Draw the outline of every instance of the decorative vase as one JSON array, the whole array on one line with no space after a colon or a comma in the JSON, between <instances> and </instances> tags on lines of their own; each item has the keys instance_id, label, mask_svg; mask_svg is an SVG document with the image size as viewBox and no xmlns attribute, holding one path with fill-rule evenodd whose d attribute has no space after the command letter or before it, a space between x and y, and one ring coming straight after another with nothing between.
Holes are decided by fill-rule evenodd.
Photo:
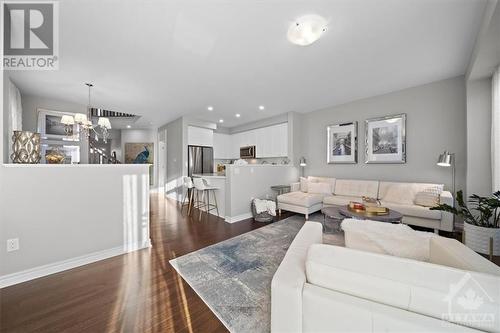
<instances>
[{"instance_id":1,"label":"decorative vase","mask_svg":"<svg viewBox=\"0 0 500 333\"><path fill-rule=\"evenodd\" d=\"M24 164L38 164L41 158L40 147L40 134L27 131L14 131L12 136L13 144L13 152L10 157L13 163Z\"/></svg>"},{"instance_id":2,"label":"decorative vase","mask_svg":"<svg viewBox=\"0 0 500 333\"><path fill-rule=\"evenodd\" d=\"M490 255L490 239L493 238L492 251L492 255L496 256L500 255L500 228L489 228L473 225L466 222L464 223L465 241L466 246L479 253L486 254Z\"/></svg>"}]
</instances>

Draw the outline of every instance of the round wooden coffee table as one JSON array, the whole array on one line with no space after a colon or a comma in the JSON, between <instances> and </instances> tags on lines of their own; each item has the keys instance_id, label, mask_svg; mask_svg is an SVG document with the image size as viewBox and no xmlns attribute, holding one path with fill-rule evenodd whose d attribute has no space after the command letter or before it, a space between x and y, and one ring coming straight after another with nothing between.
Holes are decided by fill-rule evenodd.
<instances>
[{"instance_id":1,"label":"round wooden coffee table","mask_svg":"<svg viewBox=\"0 0 500 333\"><path fill-rule=\"evenodd\" d=\"M364 212L358 212L350 210L347 206L342 206L338 208L340 214L347 218L351 218L367 220L372 220L381 222L394 223L402 223L403 215L399 212L395 210L390 209L388 215L375 215L367 214Z\"/></svg>"}]
</instances>

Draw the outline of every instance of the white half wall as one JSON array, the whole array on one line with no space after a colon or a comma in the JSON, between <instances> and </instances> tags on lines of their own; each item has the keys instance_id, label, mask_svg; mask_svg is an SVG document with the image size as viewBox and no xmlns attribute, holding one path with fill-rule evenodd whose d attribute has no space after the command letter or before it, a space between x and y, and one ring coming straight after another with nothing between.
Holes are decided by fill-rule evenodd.
<instances>
[{"instance_id":1,"label":"white half wall","mask_svg":"<svg viewBox=\"0 0 500 333\"><path fill-rule=\"evenodd\" d=\"M105 252L119 254L149 246L149 198L148 165L18 165L12 164L0 166L2 184L0 198L2 205L0 212L1 230L0 245L0 286L4 279L11 280L12 275L22 277L25 270L32 273L39 267L56 266L74 259ZM19 238L20 249L12 252L6 252L6 241L13 238Z\"/></svg>"},{"instance_id":2,"label":"white half wall","mask_svg":"<svg viewBox=\"0 0 500 333\"><path fill-rule=\"evenodd\" d=\"M291 165L276 166L270 165L248 165L244 166L226 165L226 191L225 214L227 222L234 222L251 217L251 202L253 198L264 199L275 199L276 193L270 187L274 185L287 185L298 180L298 168Z\"/></svg>"}]
</instances>

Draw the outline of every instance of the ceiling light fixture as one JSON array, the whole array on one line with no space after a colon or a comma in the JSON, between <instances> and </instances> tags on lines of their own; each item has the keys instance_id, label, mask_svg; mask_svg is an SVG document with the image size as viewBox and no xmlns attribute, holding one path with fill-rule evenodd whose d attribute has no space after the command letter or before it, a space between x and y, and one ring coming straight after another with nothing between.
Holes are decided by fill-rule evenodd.
<instances>
[{"instance_id":1,"label":"ceiling light fixture","mask_svg":"<svg viewBox=\"0 0 500 333\"><path fill-rule=\"evenodd\" d=\"M223 123L225 121L223 119L219 119L219 123Z\"/></svg>"},{"instance_id":2,"label":"ceiling light fixture","mask_svg":"<svg viewBox=\"0 0 500 333\"><path fill-rule=\"evenodd\" d=\"M260 109L258 110L263 110L266 108L262 105L261 104L258 108Z\"/></svg>"},{"instance_id":3,"label":"ceiling light fixture","mask_svg":"<svg viewBox=\"0 0 500 333\"><path fill-rule=\"evenodd\" d=\"M213 111L214 107L213 109L213 106L208 106L207 109L209 111Z\"/></svg>"},{"instance_id":4,"label":"ceiling light fixture","mask_svg":"<svg viewBox=\"0 0 500 333\"><path fill-rule=\"evenodd\" d=\"M74 116L64 117L61 118L61 122L65 127L65 132L68 137L74 137L75 133L73 133L73 127L76 123L78 125L79 133L82 139L89 139L92 133L96 134L95 135L95 141L99 141L99 137L102 137L104 143L107 143L107 139L111 136L109 131L112 127L109 118L100 116L98 119L96 126L92 121L91 90L94 84L90 83L84 83L88 88L88 102L86 115L85 113L76 113Z\"/></svg>"},{"instance_id":5,"label":"ceiling light fixture","mask_svg":"<svg viewBox=\"0 0 500 333\"><path fill-rule=\"evenodd\" d=\"M235 115L236 118L240 118L241 116L239 113Z\"/></svg>"},{"instance_id":6,"label":"ceiling light fixture","mask_svg":"<svg viewBox=\"0 0 500 333\"><path fill-rule=\"evenodd\" d=\"M327 21L322 17L318 15L306 15L299 18L292 23L288 30L287 35L288 40L292 43L298 45L302 46L306 46L311 44L318 40L327 29Z\"/></svg>"},{"instance_id":7,"label":"ceiling light fixture","mask_svg":"<svg viewBox=\"0 0 500 333\"><path fill-rule=\"evenodd\" d=\"M129 129L131 128L131 125L129 125L125 126Z\"/></svg>"}]
</instances>

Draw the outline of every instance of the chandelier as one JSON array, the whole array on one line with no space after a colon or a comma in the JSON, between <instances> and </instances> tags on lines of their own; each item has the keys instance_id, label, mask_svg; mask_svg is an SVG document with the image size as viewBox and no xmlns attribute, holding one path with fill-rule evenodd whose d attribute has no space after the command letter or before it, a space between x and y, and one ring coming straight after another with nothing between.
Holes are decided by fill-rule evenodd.
<instances>
[{"instance_id":1,"label":"chandelier","mask_svg":"<svg viewBox=\"0 0 500 333\"><path fill-rule=\"evenodd\" d=\"M79 133L81 139L88 139L92 135L94 135L95 140L99 142L99 137L101 137L105 144L111 135L109 131L112 127L109 118L105 117L99 117L96 125L92 124L91 89L94 85L91 83L85 83L88 88L88 98L87 113L77 113L73 116L68 115L64 115L61 119L61 123L65 125L65 132L67 136L73 136L73 127L76 123L78 125Z\"/></svg>"}]
</instances>

